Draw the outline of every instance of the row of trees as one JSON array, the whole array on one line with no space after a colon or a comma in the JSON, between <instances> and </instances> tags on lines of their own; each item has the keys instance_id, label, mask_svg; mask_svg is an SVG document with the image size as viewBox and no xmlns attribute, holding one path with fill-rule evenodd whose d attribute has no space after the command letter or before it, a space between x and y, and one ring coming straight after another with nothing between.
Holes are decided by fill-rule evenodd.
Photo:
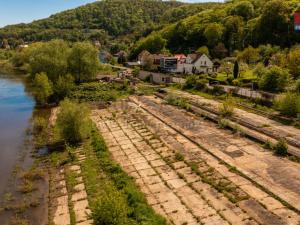
<instances>
[{"instance_id":1,"label":"row of trees","mask_svg":"<svg viewBox=\"0 0 300 225\"><path fill-rule=\"evenodd\" d=\"M11 60L16 67L21 67L30 73L34 88L34 93L39 104L46 104L48 100L57 101L57 102L67 96L70 91L74 86L76 84L94 79L100 66L97 49L91 44L87 42L79 42L72 45L62 40L55 40L48 42L39 42L31 45L27 48L17 52Z\"/></svg>"}]
</instances>

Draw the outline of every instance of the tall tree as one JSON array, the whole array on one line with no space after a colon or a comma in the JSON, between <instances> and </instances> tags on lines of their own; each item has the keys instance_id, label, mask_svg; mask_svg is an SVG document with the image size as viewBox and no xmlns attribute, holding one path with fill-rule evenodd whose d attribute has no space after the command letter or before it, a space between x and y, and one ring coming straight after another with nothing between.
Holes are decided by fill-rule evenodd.
<instances>
[{"instance_id":1,"label":"tall tree","mask_svg":"<svg viewBox=\"0 0 300 225\"><path fill-rule=\"evenodd\" d=\"M36 74L33 82L34 90L34 95L36 99L38 104L43 105L45 105L47 102L49 98L53 93L53 86L46 73L38 73L40 74Z\"/></svg>"},{"instance_id":2,"label":"tall tree","mask_svg":"<svg viewBox=\"0 0 300 225\"><path fill-rule=\"evenodd\" d=\"M233 72L233 75L234 79L237 79L239 75L239 66L238 61L235 61Z\"/></svg>"},{"instance_id":3,"label":"tall tree","mask_svg":"<svg viewBox=\"0 0 300 225\"><path fill-rule=\"evenodd\" d=\"M92 45L90 43L84 42L82 43L77 43L73 45L70 55L68 59L69 65L69 69L70 73L74 76L75 80L75 82L79 83L85 81L91 80L91 79L95 78L97 71L99 67L99 61L98 52L96 48Z\"/></svg>"}]
</instances>

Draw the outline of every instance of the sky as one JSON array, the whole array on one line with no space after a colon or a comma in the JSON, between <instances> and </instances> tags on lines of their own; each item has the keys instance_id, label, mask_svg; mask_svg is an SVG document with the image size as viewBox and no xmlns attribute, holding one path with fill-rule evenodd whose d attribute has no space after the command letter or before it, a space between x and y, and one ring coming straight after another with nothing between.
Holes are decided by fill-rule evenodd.
<instances>
[{"instance_id":1,"label":"sky","mask_svg":"<svg viewBox=\"0 0 300 225\"><path fill-rule=\"evenodd\" d=\"M55 13L60 12L64 10L73 8L89 3L96 1L94 0L0 0L0 27L12 24L22 23L26 23L30 22L34 20L45 18ZM182 0L188 2L204 2L208 0ZM221 1L219 0L209 0L212 1Z\"/></svg>"}]
</instances>

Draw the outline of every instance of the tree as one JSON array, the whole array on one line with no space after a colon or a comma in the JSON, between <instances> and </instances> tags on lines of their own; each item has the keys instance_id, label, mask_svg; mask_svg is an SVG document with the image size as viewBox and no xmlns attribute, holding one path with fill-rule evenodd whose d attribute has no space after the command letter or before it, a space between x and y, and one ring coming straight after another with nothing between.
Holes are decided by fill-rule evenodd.
<instances>
[{"instance_id":1,"label":"tree","mask_svg":"<svg viewBox=\"0 0 300 225\"><path fill-rule=\"evenodd\" d=\"M37 103L41 105L45 105L47 102L49 97L53 94L53 90L52 83L48 78L47 74L42 72L43 73L36 74L34 79L33 82L34 91L34 95L37 101Z\"/></svg>"},{"instance_id":2,"label":"tree","mask_svg":"<svg viewBox=\"0 0 300 225\"><path fill-rule=\"evenodd\" d=\"M200 54L204 54L208 56L209 56L209 50L207 46L202 46L198 48L196 52Z\"/></svg>"},{"instance_id":3,"label":"tree","mask_svg":"<svg viewBox=\"0 0 300 225\"><path fill-rule=\"evenodd\" d=\"M221 39L223 34L224 27L220 24L216 23L211 23L207 25L204 32L204 35L207 40L209 45L212 46L213 46L218 43Z\"/></svg>"},{"instance_id":4,"label":"tree","mask_svg":"<svg viewBox=\"0 0 300 225\"><path fill-rule=\"evenodd\" d=\"M91 79L95 78L99 65L98 51L97 50L94 46L89 43L85 42L79 43L80 42L73 44L69 58L68 57L69 69L70 73L74 76L75 80L75 82L79 83L85 81L91 80Z\"/></svg>"},{"instance_id":5,"label":"tree","mask_svg":"<svg viewBox=\"0 0 300 225\"><path fill-rule=\"evenodd\" d=\"M214 47L213 52L213 56L217 58L221 59L226 57L228 53L228 51L224 45L223 43L219 43Z\"/></svg>"},{"instance_id":6,"label":"tree","mask_svg":"<svg viewBox=\"0 0 300 225\"><path fill-rule=\"evenodd\" d=\"M231 53L233 49L237 49L238 48L243 47L244 43L243 44L244 27L245 27L243 19L239 16L228 16L230 17L226 18L224 26L225 27L224 36L224 40L225 44L229 49Z\"/></svg>"},{"instance_id":7,"label":"tree","mask_svg":"<svg viewBox=\"0 0 300 225\"><path fill-rule=\"evenodd\" d=\"M300 46L297 46L290 50L290 51L288 55L288 63L287 65L289 70L293 76L294 78L298 78L300 75Z\"/></svg>"},{"instance_id":8,"label":"tree","mask_svg":"<svg viewBox=\"0 0 300 225\"><path fill-rule=\"evenodd\" d=\"M53 40L53 41L42 43L36 43L31 45L26 51L26 58L27 58L31 73L33 75L37 73L45 72L50 80L55 83L59 76L63 76L67 73L68 65L67 59L69 54L69 48L66 42L59 40Z\"/></svg>"},{"instance_id":9,"label":"tree","mask_svg":"<svg viewBox=\"0 0 300 225\"><path fill-rule=\"evenodd\" d=\"M280 68L281 67L275 66L273 66L266 70L262 76L259 81L259 88L265 91L276 92L280 92L284 91L289 82L290 76L288 70Z\"/></svg>"},{"instance_id":10,"label":"tree","mask_svg":"<svg viewBox=\"0 0 300 225\"><path fill-rule=\"evenodd\" d=\"M68 74L64 76L60 76L55 84L54 89L54 93L57 100L61 100L68 96L73 88L74 88L75 84L74 83L74 77L70 74Z\"/></svg>"},{"instance_id":11,"label":"tree","mask_svg":"<svg viewBox=\"0 0 300 225\"><path fill-rule=\"evenodd\" d=\"M230 14L240 16L247 20L253 17L254 13L254 8L251 2L247 1L239 1L232 9Z\"/></svg>"},{"instance_id":12,"label":"tree","mask_svg":"<svg viewBox=\"0 0 300 225\"><path fill-rule=\"evenodd\" d=\"M285 1L279 0L271 0L266 3L263 9L263 11L258 24L259 37L261 43L268 43L282 45L286 44L288 40L287 38L281 38L284 36L286 37L288 33L289 21L290 10Z\"/></svg>"},{"instance_id":13,"label":"tree","mask_svg":"<svg viewBox=\"0 0 300 225\"><path fill-rule=\"evenodd\" d=\"M253 64L259 61L260 57L259 52L259 50L252 47L252 46L248 46L250 47L244 49L243 51L238 54L238 59L243 61L248 64Z\"/></svg>"},{"instance_id":14,"label":"tree","mask_svg":"<svg viewBox=\"0 0 300 225\"><path fill-rule=\"evenodd\" d=\"M164 49L167 43L166 39L162 38L163 37L159 34L155 32L148 36L148 37L140 39L136 44L132 52L132 54L134 57L144 50L146 50L152 54L159 53Z\"/></svg>"},{"instance_id":15,"label":"tree","mask_svg":"<svg viewBox=\"0 0 300 225\"><path fill-rule=\"evenodd\" d=\"M297 116L300 112L300 97L299 93L289 93L289 92L281 95L276 99L275 104L276 107L282 114L287 115L293 117L297 117Z\"/></svg>"},{"instance_id":16,"label":"tree","mask_svg":"<svg viewBox=\"0 0 300 225\"><path fill-rule=\"evenodd\" d=\"M90 111L88 107L84 104L78 104L80 103L70 101L69 99L64 99L60 104L60 110L57 116L57 122L56 127L60 135L66 142L70 144L75 145L81 142L85 139L89 137L91 133L91 122L89 117Z\"/></svg>"},{"instance_id":17,"label":"tree","mask_svg":"<svg viewBox=\"0 0 300 225\"><path fill-rule=\"evenodd\" d=\"M239 75L239 66L238 61L235 61L233 72L233 75L234 79L237 79Z\"/></svg>"}]
</instances>

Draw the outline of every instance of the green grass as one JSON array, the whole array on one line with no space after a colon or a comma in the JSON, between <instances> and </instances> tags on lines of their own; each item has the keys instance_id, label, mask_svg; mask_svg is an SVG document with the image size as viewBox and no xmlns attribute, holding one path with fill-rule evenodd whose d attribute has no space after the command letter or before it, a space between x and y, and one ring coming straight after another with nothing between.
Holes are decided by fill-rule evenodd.
<instances>
[{"instance_id":1,"label":"green grass","mask_svg":"<svg viewBox=\"0 0 300 225\"><path fill-rule=\"evenodd\" d=\"M93 218L96 224L129 225L142 224L165 225L166 223L165 219L155 213L153 209L148 204L143 194L136 185L133 179L124 172L119 165L112 161L110 154L103 139L98 132L94 130L91 140L84 144L84 148L87 158L82 166L82 171L87 191Z\"/></svg>"},{"instance_id":2,"label":"green grass","mask_svg":"<svg viewBox=\"0 0 300 225\"><path fill-rule=\"evenodd\" d=\"M257 78L257 76L253 74L253 70L248 70L241 72L239 78L238 76L238 80L240 80L240 81L245 79L248 80L256 80ZM220 81L222 82L227 81L227 79L228 77L232 77L233 76L230 72L227 77L227 74L225 73L218 73L216 78L215 79Z\"/></svg>"},{"instance_id":3,"label":"green grass","mask_svg":"<svg viewBox=\"0 0 300 225\"><path fill-rule=\"evenodd\" d=\"M116 84L108 83L94 82L90 82L88 83L84 83L77 86L75 88L71 93L69 97L72 99L75 99L80 101L95 102L102 102L106 103L109 101L114 101L120 98L128 96L128 95L133 93L133 89L125 82L124 84L114 83Z\"/></svg>"}]
</instances>

